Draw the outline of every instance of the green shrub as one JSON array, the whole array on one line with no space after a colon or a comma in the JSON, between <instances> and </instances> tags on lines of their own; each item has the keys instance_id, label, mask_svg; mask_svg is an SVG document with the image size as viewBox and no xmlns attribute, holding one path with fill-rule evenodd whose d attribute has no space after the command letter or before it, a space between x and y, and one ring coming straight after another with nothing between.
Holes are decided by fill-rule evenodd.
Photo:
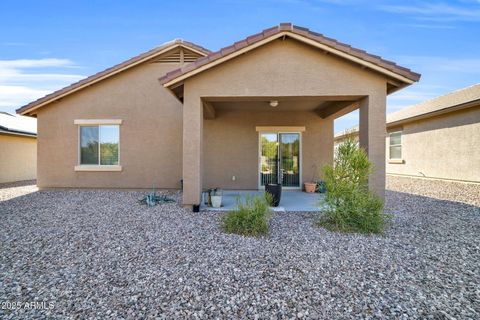
<instances>
[{"instance_id":1,"label":"green shrub","mask_svg":"<svg viewBox=\"0 0 480 320\"><path fill-rule=\"evenodd\" d=\"M257 196L253 197L247 196L244 203L239 199L237 199L237 209L229 212L222 217L222 226L225 232L238 234L248 236L258 236L267 234L269 230L269 222L271 215L269 204L268 196L264 197Z\"/></svg>"},{"instance_id":2,"label":"green shrub","mask_svg":"<svg viewBox=\"0 0 480 320\"><path fill-rule=\"evenodd\" d=\"M357 146L356 141L350 137L337 148L333 166L329 165L324 167L324 179L327 192L326 192L323 206L324 210L319 217L318 223L330 230L345 232L374 233L380 233L384 230L388 216L383 213L383 200L368 190L368 176L373 170L372 166L365 151Z\"/></svg>"}]
</instances>

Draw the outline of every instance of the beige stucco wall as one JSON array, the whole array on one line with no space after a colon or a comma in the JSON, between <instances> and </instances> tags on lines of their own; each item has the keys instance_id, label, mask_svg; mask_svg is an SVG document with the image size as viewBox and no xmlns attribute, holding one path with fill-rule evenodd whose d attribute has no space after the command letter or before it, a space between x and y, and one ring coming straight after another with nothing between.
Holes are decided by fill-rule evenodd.
<instances>
[{"instance_id":1,"label":"beige stucco wall","mask_svg":"<svg viewBox=\"0 0 480 320\"><path fill-rule=\"evenodd\" d=\"M333 120L323 120L312 111L272 112L251 112L225 109L217 112L216 119L204 120L204 133L203 152L204 156L203 187L207 188L218 187L230 189L258 189L259 173L258 163L259 159L259 134L256 130L256 126L304 126L305 130L301 135L302 154L301 152L302 177L301 182L311 181L313 175L318 179L322 166L332 161L333 125ZM232 176L237 178L232 182ZM291 101L293 109L295 103Z\"/></svg>"},{"instance_id":2,"label":"beige stucco wall","mask_svg":"<svg viewBox=\"0 0 480 320\"><path fill-rule=\"evenodd\" d=\"M28 180L36 179L37 151L37 142L36 138L6 134L0 134L0 183L19 181Z\"/></svg>"},{"instance_id":3,"label":"beige stucco wall","mask_svg":"<svg viewBox=\"0 0 480 320\"><path fill-rule=\"evenodd\" d=\"M173 95L159 84L158 77L179 66L176 64L146 63L126 71L67 97L40 110L38 116L38 184L40 188L53 187L130 188L150 188L154 185L159 188L179 188L182 175L182 105ZM78 126L73 124L75 119L122 119L124 123L120 124L120 158L121 172L75 172L74 167L78 161Z\"/></svg>"},{"instance_id":4,"label":"beige stucco wall","mask_svg":"<svg viewBox=\"0 0 480 320\"><path fill-rule=\"evenodd\" d=\"M58 187L123 188L150 188L153 184L159 188L179 188L179 180L183 177L185 181L184 204L199 203L201 188L210 184L221 185L227 188L249 188L256 187L257 176L258 136L254 125L292 125L307 126L303 143L303 180L311 177L311 164L317 162L321 165L331 160L332 127L331 120L322 121L317 115L308 112L286 113L281 115L217 112L217 119L203 120L202 98L308 96L326 97L351 95L369 97L364 105L369 111L366 118L372 125L364 126L369 145L369 155L378 165L378 171L371 181L380 194L384 185L385 121L384 116L386 88L386 79L382 76L292 40L278 40L187 80L185 84L184 106L169 92L159 84L158 77L179 66L174 64L143 64L60 100L38 111L38 184L40 188ZM74 119L121 119L120 134L120 172L78 172L73 169L78 163L78 126L74 124ZM231 184L231 173L227 170L235 160L232 148L243 154L247 153L226 142L231 142L234 137L248 150L248 157L243 164L238 164L237 183ZM216 155L232 153L221 165L214 159ZM215 167L223 169L215 171Z\"/></svg>"},{"instance_id":5,"label":"beige stucco wall","mask_svg":"<svg viewBox=\"0 0 480 320\"><path fill-rule=\"evenodd\" d=\"M185 84L184 111L184 136L183 155L185 187L184 204L194 204L200 202L200 194L206 174L202 170L202 165L206 160L203 145L207 141L202 141L204 126L202 112L202 98L229 97L270 97L293 96L341 96L350 95L371 97L364 104L364 109L370 109L369 113L364 117L364 121L370 121L371 125L363 127L369 139L363 141L369 144L369 157L376 163L377 171L371 178L371 184L379 194L383 196L385 181L385 117L386 79L382 76L322 52L309 46L290 39L284 41L279 39L186 80ZM229 152L232 146L225 146L224 152Z\"/></svg>"},{"instance_id":6,"label":"beige stucco wall","mask_svg":"<svg viewBox=\"0 0 480 320\"><path fill-rule=\"evenodd\" d=\"M480 106L414 122L403 125L402 150L403 164L397 164L387 163L387 173L437 178L480 182ZM389 131L396 131L398 127L389 129ZM387 148L390 141L387 136Z\"/></svg>"}]
</instances>

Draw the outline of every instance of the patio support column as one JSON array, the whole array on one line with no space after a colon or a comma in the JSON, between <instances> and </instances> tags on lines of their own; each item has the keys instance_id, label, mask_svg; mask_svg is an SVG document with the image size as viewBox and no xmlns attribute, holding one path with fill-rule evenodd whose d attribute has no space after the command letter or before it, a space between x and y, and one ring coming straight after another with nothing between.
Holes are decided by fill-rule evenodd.
<instances>
[{"instance_id":1,"label":"patio support column","mask_svg":"<svg viewBox=\"0 0 480 320\"><path fill-rule=\"evenodd\" d=\"M184 99L183 112L183 205L189 207L196 204L200 204L201 200L202 182L202 150L203 128L203 109L201 99L187 94Z\"/></svg>"},{"instance_id":2,"label":"patio support column","mask_svg":"<svg viewBox=\"0 0 480 320\"><path fill-rule=\"evenodd\" d=\"M369 188L379 196L384 199L385 193L385 148L386 126L386 94L376 93L360 100L360 113L359 140L360 146L366 150L369 159L373 166L373 172L369 177Z\"/></svg>"}]
</instances>

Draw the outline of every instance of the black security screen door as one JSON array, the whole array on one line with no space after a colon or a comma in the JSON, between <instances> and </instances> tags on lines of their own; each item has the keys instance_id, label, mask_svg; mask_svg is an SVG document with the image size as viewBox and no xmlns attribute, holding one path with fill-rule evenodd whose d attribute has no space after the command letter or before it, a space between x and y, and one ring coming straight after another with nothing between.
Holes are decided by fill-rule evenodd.
<instances>
[{"instance_id":1,"label":"black security screen door","mask_svg":"<svg viewBox=\"0 0 480 320\"><path fill-rule=\"evenodd\" d=\"M261 133L260 139L261 145L260 172L260 182L262 187L269 183L281 183L285 187L300 187L299 171L300 165L300 133Z\"/></svg>"}]
</instances>

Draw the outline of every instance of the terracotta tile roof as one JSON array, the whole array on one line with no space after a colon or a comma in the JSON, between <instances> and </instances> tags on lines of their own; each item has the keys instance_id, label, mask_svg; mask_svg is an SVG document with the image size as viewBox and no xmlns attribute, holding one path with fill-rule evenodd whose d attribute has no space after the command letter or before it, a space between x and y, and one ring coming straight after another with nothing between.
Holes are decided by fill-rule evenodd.
<instances>
[{"instance_id":1,"label":"terracotta tile roof","mask_svg":"<svg viewBox=\"0 0 480 320\"><path fill-rule=\"evenodd\" d=\"M266 29L259 33L252 35L229 46L223 48L176 70L171 71L159 79L162 84L165 84L192 71L233 53L255 43L284 32L302 36L314 41L370 63L404 77L414 82L420 80L420 74L413 72L409 69L400 66L391 61L389 61L360 49L354 48L348 45L327 37L323 35L309 30L309 29L293 25L289 23L281 23L280 25Z\"/></svg>"},{"instance_id":2,"label":"terracotta tile roof","mask_svg":"<svg viewBox=\"0 0 480 320\"><path fill-rule=\"evenodd\" d=\"M95 82L99 79L112 75L119 71L134 65L139 62L150 57L152 57L168 49L181 45L202 53L206 55L210 53L211 51L193 43L180 39L175 39L175 40L165 43L153 49L136 56L112 67L106 69L93 75L79 81L43 97L32 102L16 110L17 113L22 114L26 114L33 109L35 109L40 105L48 103L53 101L57 98L66 94L75 92L78 89L87 85Z\"/></svg>"}]
</instances>

